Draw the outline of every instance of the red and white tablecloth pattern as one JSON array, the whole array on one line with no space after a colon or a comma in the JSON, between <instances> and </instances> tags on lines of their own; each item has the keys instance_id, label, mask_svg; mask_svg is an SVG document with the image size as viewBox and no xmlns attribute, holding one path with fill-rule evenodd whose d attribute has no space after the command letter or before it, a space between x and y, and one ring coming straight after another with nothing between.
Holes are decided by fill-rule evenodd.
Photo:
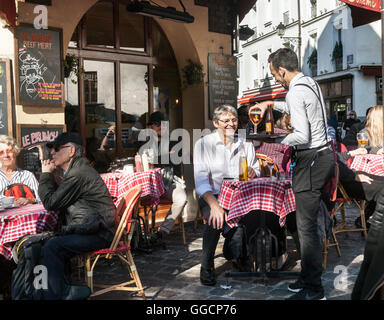
<instances>
[{"instance_id":1,"label":"red and white tablecloth pattern","mask_svg":"<svg viewBox=\"0 0 384 320\"><path fill-rule=\"evenodd\" d=\"M56 212L45 210L42 204L33 204L5 210L0 212L0 252L6 259L10 260L12 257L12 251L11 253L13 243L23 236L29 234L34 234L42 232L44 230L54 230L57 224L58 218L58 213Z\"/></svg>"},{"instance_id":2,"label":"red and white tablecloth pattern","mask_svg":"<svg viewBox=\"0 0 384 320\"><path fill-rule=\"evenodd\" d=\"M140 185L142 189L141 197L143 198L149 196L151 200L153 206L158 205L161 196L165 191L163 179L161 173L161 169L157 168L144 172L137 172L129 174L121 172L116 172L101 174L102 179L104 180L113 199L115 206L117 206L126 191L135 186Z\"/></svg>"},{"instance_id":3,"label":"red and white tablecloth pattern","mask_svg":"<svg viewBox=\"0 0 384 320\"><path fill-rule=\"evenodd\" d=\"M367 154L365 155L359 155L354 157L351 166L351 168L357 171L360 171L379 176L384 176L384 155L371 154Z\"/></svg>"},{"instance_id":4,"label":"red and white tablecloth pattern","mask_svg":"<svg viewBox=\"0 0 384 320\"><path fill-rule=\"evenodd\" d=\"M291 185L291 180L287 179L275 180L277 179L267 178L259 178L244 182L231 180L223 181L218 198L218 202L222 208L229 210L227 223L233 228L238 223L243 216L253 210L261 210L276 213L279 217L279 222L280 226L284 226L287 214L296 210L295 205L295 200Z\"/></svg>"}]
</instances>

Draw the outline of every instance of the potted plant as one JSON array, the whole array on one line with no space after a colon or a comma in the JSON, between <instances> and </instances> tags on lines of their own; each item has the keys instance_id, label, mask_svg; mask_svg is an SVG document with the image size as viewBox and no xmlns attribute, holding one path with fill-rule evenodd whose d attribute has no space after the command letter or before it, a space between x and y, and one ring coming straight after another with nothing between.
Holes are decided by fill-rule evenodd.
<instances>
[{"instance_id":1,"label":"potted plant","mask_svg":"<svg viewBox=\"0 0 384 320\"><path fill-rule=\"evenodd\" d=\"M332 61L336 62L335 63L336 71L340 70L342 69L342 65L343 49L341 41L336 43L332 53Z\"/></svg>"},{"instance_id":2,"label":"potted plant","mask_svg":"<svg viewBox=\"0 0 384 320\"><path fill-rule=\"evenodd\" d=\"M187 60L187 65L182 69L183 75L184 81L183 79L184 87L186 87L189 85L198 85L202 83L203 83L204 79L203 65L195 63L190 59Z\"/></svg>"},{"instance_id":3,"label":"potted plant","mask_svg":"<svg viewBox=\"0 0 384 320\"><path fill-rule=\"evenodd\" d=\"M311 70L313 76L317 75L317 50L315 47L311 54L308 58L307 60L307 64L308 64Z\"/></svg>"},{"instance_id":4,"label":"potted plant","mask_svg":"<svg viewBox=\"0 0 384 320\"><path fill-rule=\"evenodd\" d=\"M78 59L74 56L76 55L67 54L63 63L64 65L64 76L65 78L69 78L73 72L75 74L78 79L80 75L84 73L84 69L83 68L79 68L78 61ZM71 79L72 83L76 84L78 82L74 79Z\"/></svg>"}]
</instances>

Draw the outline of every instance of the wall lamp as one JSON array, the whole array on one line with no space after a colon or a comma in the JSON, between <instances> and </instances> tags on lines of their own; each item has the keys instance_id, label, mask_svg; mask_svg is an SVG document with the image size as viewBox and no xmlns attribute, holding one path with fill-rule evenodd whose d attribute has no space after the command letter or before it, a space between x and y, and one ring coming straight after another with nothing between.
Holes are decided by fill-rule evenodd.
<instances>
[{"instance_id":1,"label":"wall lamp","mask_svg":"<svg viewBox=\"0 0 384 320\"><path fill-rule=\"evenodd\" d=\"M151 5L148 1L137 1L137 0L132 3L127 5L127 11L132 12L139 14L153 17L157 17L171 20L179 22L192 23L194 22L194 17L188 13L186 11L184 6L180 0L179 2L185 11L178 11L173 7L164 7Z\"/></svg>"}]
</instances>

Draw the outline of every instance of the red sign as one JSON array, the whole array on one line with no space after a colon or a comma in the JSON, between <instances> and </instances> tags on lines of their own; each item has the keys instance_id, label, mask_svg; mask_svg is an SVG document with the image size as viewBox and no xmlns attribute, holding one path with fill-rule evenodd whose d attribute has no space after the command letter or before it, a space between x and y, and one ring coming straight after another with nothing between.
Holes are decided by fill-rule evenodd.
<instances>
[{"instance_id":1,"label":"red sign","mask_svg":"<svg viewBox=\"0 0 384 320\"><path fill-rule=\"evenodd\" d=\"M381 0L339 0L347 4L369 10L380 12L380 6Z\"/></svg>"}]
</instances>

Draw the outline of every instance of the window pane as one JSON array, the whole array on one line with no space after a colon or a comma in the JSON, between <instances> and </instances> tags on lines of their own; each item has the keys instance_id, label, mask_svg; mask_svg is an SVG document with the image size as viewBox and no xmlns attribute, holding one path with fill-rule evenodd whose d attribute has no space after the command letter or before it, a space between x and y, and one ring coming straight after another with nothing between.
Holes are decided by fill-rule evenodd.
<instances>
[{"instance_id":1,"label":"window pane","mask_svg":"<svg viewBox=\"0 0 384 320\"><path fill-rule=\"evenodd\" d=\"M168 41L155 21L153 21L152 26L152 36L153 54L154 56L161 59L172 60L173 60L172 48L171 47Z\"/></svg>"},{"instance_id":2,"label":"window pane","mask_svg":"<svg viewBox=\"0 0 384 320\"><path fill-rule=\"evenodd\" d=\"M147 74L148 69L146 65L123 64L123 62L120 66L121 90L121 101L122 133L122 142L124 148L133 148L137 146L136 144L139 130L145 128L146 124L146 118L148 111L148 101Z\"/></svg>"},{"instance_id":3,"label":"window pane","mask_svg":"<svg viewBox=\"0 0 384 320\"><path fill-rule=\"evenodd\" d=\"M124 49L133 51L144 52L145 50L144 24L144 17L140 15L129 13L126 9L126 5L120 3L119 12L119 21L120 45L120 49Z\"/></svg>"},{"instance_id":4,"label":"window pane","mask_svg":"<svg viewBox=\"0 0 384 320\"><path fill-rule=\"evenodd\" d=\"M66 89L65 95L66 99L65 114L65 119L66 127L67 131L77 132L80 133L80 123L79 100L78 87L77 80L77 76L72 72L69 77L64 79L65 83L65 91Z\"/></svg>"},{"instance_id":5,"label":"window pane","mask_svg":"<svg viewBox=\"0 0 384 320\"><path fill-rule=\"evenodd\" d=\"M95 5L87 12L86 17L86 33L87 45L111 48L114 48L115 44L114 40L113 21L113 4L108 1L101 1Z\"/></svg>"},{"instance_id":6,"label":"window pane","mask_svg":"<svg viewBox=\"0 0 384 320\"><path fill-rule=\"evenodd\" d=\"M98 172L106 172L110 163L115 158L115 136L114 132L115 124L115 111L114 62L108 62L85 60L84 65L85 72L84 77L84 86L86 117L86 125L87 157Z\"/></svg>"},{"instance_id":7,"label":"window pane","mask_svg":"<svg viewBox=\"0 0 384 320\"><path fill-rule=\"evenodd\" d=\"M69 43L69 47L75 47L77 48L79 44L78 45L79 40L78 35L78 28L76 27Z\"/></svg>"}]
</instances>

